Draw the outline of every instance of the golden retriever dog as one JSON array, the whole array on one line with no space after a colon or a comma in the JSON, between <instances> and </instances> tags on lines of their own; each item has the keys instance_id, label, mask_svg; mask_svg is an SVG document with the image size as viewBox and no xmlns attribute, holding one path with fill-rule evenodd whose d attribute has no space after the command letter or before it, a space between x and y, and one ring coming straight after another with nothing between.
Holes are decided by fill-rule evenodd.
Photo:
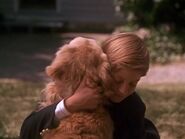
<instances>
[{"instance_id":1,"label":"golden retriever dog","mask_svg":"<svg viewBox=\"0 0 185 139\"><path fill-rule=\"evenodd\" d=\"M109 71L110 66L108 62L106 54L102 50L95 40L79 37L77 37L67 44L61 47L57 52L55 57L50 66L47 67L46 70L47 75L52 79L52 82L47 84L47 85L43 92L43 98L41 102L41 108L57 102L72 95L81 83L84 78L85 80L85 85L92 88L101 87L103 91L100 93L104 99L102 100L102 104L98 106L97 110L89 111L85 111L73 113L65 118L61 120L59 126L55 129L51 129L44 134L43 133L42 139L113 139L113 124L109 114L104 106L106 105L106 101L109 95L113 91L109 91L111 86L111 77ZM57 85L57 82L60 82L60 85Z\"/></svg>"}]
</instances>

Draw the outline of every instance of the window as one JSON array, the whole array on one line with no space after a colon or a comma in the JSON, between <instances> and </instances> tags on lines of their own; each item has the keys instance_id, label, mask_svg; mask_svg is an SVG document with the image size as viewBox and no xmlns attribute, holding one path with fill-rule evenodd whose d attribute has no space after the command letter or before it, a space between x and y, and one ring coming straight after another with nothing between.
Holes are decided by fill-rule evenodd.
<instances>
[{"instance_id":1,"label":"window","mask_svg":"<svg viewBox=\"0 0 185 139\"><path fill-rule=\"evenodd\" d=\"M55 9L56 9L56 0L21 0L19 1L20 7L20 9L31 9L36 10L34 9L39 10L43 10L41 9L45 10L52 9L50 10Z\"/></svg>"}]
</instances>

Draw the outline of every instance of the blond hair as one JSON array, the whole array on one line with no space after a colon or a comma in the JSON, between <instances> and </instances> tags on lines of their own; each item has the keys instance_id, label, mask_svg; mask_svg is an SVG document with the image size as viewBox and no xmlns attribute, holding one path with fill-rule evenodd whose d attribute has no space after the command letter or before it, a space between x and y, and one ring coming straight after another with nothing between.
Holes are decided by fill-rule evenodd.
<instances>
[{"instance_id":1,"label":"blond hair","mask_svg":"<svg viewBox=\"0 0 185 139\"><path fill-rule=\"evenodd\" d=\"M145 75L149 68L149 53L143 41L143 40L133 33L119 33L121 34L117 34L113 35L106 40L102 43L102 48L105 53L106 53L110 63L113 71L121 69L124 67L130 68L141 72L141 74Z\"/></svg>"}]
</instances>

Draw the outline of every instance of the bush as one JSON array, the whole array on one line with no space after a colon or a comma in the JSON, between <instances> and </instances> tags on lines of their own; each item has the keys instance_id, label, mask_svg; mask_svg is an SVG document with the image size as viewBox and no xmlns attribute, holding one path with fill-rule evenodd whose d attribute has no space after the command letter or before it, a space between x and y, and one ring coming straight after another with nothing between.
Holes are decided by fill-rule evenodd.
<instances>
[{"instance_id":1,"label":"bush","mask_svg":"<svg viewBox=\"0 0 185 139\"><path fill-rule=\"evenodd\" d=\"M162 1L156 4L156 6L154 14L155 24L168 24L174 28L174 30L178 30L181 31L185 29L185 21L184 4L184 0L162 0Z\"/></svg>"},{"instance_id":2,"label":"bush","mask_svg":"<svg viewBox=\"0 0 185 139\"><path fill-rule=\"evenodd\" d=\"M149 48L151 61L154 63L164 63L179 59L180 58L183 56L184 52L183 46L183 42L180 42L177 37L176 35L171 35L167 32L166 32L161 29L153 29L150 37L147 41L148 47Z\"/></svg>"},{"instance_id":3,"label":"bush","mask_svg":"<svg viewBox=\"0 0 185 139\"><path fill-rule=\"evenodd\" d=\"M118 4L119 4L121 8L121 12L124 14L127 21L128 22L132 22L135 24L139 24L140 26L149 27L159 26L162 24L167 24L171 26L171 29L172 27L174 31L178 30L179 31L184 31L185 29L185 25L184 27L185 21L184 4L184 0L162 0L158 1L154 0L116 0L118 6ZM130 18L128 18L131 12L133 15L133 17L131 21Z\"/></svg>"}]
</instances>

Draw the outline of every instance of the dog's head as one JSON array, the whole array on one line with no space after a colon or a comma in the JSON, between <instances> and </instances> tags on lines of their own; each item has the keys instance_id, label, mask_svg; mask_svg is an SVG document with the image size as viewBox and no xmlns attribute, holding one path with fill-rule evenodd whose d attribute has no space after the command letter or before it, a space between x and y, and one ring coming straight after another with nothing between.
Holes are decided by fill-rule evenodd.
<instances>
[{"instance_id":1,"label":"dog's head","mask_svg":"<svg viewBox=\"0 0 185 139\"><path fill-rule=\"evenodd\" d=\"M56 56L52 62L51 65L46 68L46 72L49 77L51 77L54 82L59 82L64 83L58 86L60 91L60 95L62 98L67 97L72 95L73 93L77 88L85 76L86 80L86 85L90 87L95 87L99 86L103 87L104 90L109 90L109 87L111 87L111 77L109 73L110 67L106 54L105 54L95 40L80 37L76 37L78 38L73 39L70 43L63 46L57 51ZM103 92L107 92L109 91L105 91Z\"/></svg>"}]
</instances>

